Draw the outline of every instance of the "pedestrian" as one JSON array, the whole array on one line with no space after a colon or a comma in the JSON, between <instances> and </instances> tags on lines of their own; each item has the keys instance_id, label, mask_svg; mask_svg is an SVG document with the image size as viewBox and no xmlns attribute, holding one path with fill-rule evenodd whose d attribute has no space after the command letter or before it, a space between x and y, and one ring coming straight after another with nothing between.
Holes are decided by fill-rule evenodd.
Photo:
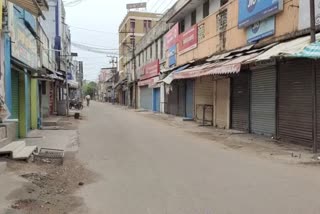
<instances>
[{"instance_id":1,"label":"pedestrian","mask_svg":"<svg viewBox=\"0 0 320 214\"><path fill-rule=\"evenodd\" d=\"M86 98L87 104L88 108L89 107L91 98L92 97L88 94L85 98Z\"/></svg>"}]
</instances>

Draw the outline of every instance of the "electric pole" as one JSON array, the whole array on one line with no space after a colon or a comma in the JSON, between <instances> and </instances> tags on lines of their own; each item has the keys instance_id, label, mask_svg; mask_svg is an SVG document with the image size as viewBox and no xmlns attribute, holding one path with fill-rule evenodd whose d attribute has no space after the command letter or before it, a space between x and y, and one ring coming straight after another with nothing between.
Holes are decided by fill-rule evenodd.
<instances>
[{"instance_id":1,"label":"electric pole","mask_svg":"<svg viewBox=\"0 0 320 214\"><path fill-rule=\"evenodd\" d=\"M315 2L314 0L310 0L310 27L311 39L311 43L317 42L316 41L316 32L315 15Z\"/></svg>"}]
</instances>

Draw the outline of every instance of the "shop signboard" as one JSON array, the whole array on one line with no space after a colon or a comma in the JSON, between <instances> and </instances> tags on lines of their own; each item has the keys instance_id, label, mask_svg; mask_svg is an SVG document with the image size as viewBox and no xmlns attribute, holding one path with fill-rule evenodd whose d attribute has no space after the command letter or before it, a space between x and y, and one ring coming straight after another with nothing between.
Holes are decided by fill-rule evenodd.
<instances>
[{"instance_id":1,"label":"shop signboard","mask_svg":"<svg viewBox=\"0 0 320 214\"><path fill-rule=\"evenodd\" d=\"M182 54L187 52L196 48L198 44L198 27L199 26L195 25L193 26L183 33L179 35L179 43L178 41L179 47L179 54Z\"/></svg>"},{"instance_id":2,"label":"shop signboard","mask_svg":"<svg viewBox=\"0 0 320 214\"><path fill-rule=\"evenodd\" d=\"M278 13L283 10L283 0L239 0L238 5L239 9L238 22L238 27L241 28L247 27L257 22L265 19Z\"/></svg>"},{"instance_id":3,"label":"shop signboard","mask_svg":"<svg viewBox=\"0 0 320 214\"><path fill-rule=\"evenodd\" d=\"M156 60L146 65L142 68L142 71L140 79L143 80L151 78L156 76L159 75L160 71L160 68L159 59Z\"/></svg>"},{"instance_id":4,"label":"shop signboard","mask_svg":"<svg viewBox=\"0 0 320 214\"><path fill-rule=\"evenodd\" d=\"M274 35L275 31L275 18L273 15L272 17L265 19L267 20L260 21L247 28L247 39L248 43L253 43L269 36L270 36Z\"/></svg>"},{"instance_id":5,"label":"shop signboard","mask_svg":"<svg viewBox=\"0 0 320 214\"><path fill-rule=\"evenodd\" d=\"M169 47L168 54L168 63L169 67L176 65L176 57L177 45L173 45L170 49Z\"/></svg>"},{"instance_id":6,"label":"shop signboard","mask_svg":"<svg viewBox=\"0 0 320 214\"><path fill-rule=\"evenodd\" d=\"M177 42L179 34L179 25L177 22L177 24L173 26L165 36L166 46L167 51L169 49L173 46L177 44Z\"/></svg>"},{"instance_id":7,"label":"shop signboard","mask_svg":"<svg viewBox=\"0 0 320 214\"><path fill-rule=\"evenodd\" d=\"M31 34L30 30L26 27L23 18L22 20L23 14L24 13L18 10L18 9L14 7L14 13L12 37L13 42L12 45L12 56L18 60L24 63L32 68L37 69L38 65L37 44L35 37Z\"/></svg>"}]
</instances>

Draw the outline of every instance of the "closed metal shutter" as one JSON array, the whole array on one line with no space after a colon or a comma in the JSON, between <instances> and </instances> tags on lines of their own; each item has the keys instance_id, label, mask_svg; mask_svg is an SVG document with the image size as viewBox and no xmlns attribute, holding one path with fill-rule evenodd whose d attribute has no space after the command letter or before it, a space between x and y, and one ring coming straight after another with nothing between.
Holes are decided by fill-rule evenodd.
<instances>
[{"instance_id":1,"label":"closed metal shutter","mask_svg":"<svg viewBox=\"0 0 320 214\"><path fill-rule=\"evenodd\" d=\"M178 83L179 82L175 81L169 86L168 85L166 90L169 90L168 98L167 109L169 114L174 115L178 115L178 94L179 92L178 87Z\"/></svg>"},{"instance_id":2,"label":"closed metal shutter","mask_svg":"<svg viewBox=\"0 0 320 214\"><path fill-rule=\"evenodd\" d=\"M196 118L200 123L202 121L203 117L203 110L202 105L209 105L213 106L213 92L214 84L213 77L211 76L203 76L205 77L197 78L195 81L195 104L196 108L195 110L196 116L195 114ZM213 123L213 109L208 109L205 114L205 119L208 121L212 121Z\"/></svg>"},{"instance_id":3,"label":"closed metal shutter","mask_svg":"<svg viewBox=\"0 0 320 214\"><path fill-rule=\"evenodd\" d=\"M317 63L316 76L317 74L316 78L316 82L317 98L317 135L318 149L319 152L320 148L320 62Z\"/></svg>"},{"instance_id":4,"label":"closed metal shutter","mask_svg":"<svg viewBox=\"0 0 320 214\"><path fill-rule=\"evenodd\" d=\"M194 81L192 80L187 80L186 83L186 117L191 119L194 118Z\"/></svg>"},{"instance_id":5,"label":"closed metal shutter","mask_svg":"<svg viewBox=\"0 0 320 214\"><path fill-rule=\"evenodd\" d=\"M307 60L295 60L280 63L279 68L279 78L278 117L278 137L282 140L290 141L290 142L302 145L311 146L313 145L313 113L312 107L313 103L312 94L312 63Z\"/></svg>"},{"instance_id":6,"label":"closed metal shutter","mask_svg":"<svg viewBox=\"0 0 320 214\"><path fill-rule=\"evenodd\" d=\"M153 101L152 96L153 91L152 88L148 88L148 86L146 87L140 87L140 102L141 108L152 111L152 105Z\"/></svg>"},{"instance_id":7,"label":"closed metal shutter","mask_svg":"<svg viewBox=\"0 0 320 214\"><path fill-rule=\"evenodd\" d=\"M231 114L232 119L232 128L238 130L245 131L249 131L249 112L250 104L249 83L250 73L247 71L243 72L242 72L238 75L232 78L232 107L231 109L232 115Z\"/></svg>"},{"instance_id":8,"label":"closed metal shutter","mask_svg":"<svg viewBox=\"0 0 320 214\"><path fill-rule=\"evenodd\" d=\"M160 88L157 88L153 89L153 111L158 112L160 112Z\"/></svg>"},{"instance_id":9,"label":"closed metal shutter","mask_svg":"<svg viewBox=\"0 0 320 214\"><path fill-rule=\"evenodd\" d=\"M229 124L230 118L229 120L230 110L230 79L221 79L216 81L216 90L215 88L216 93L215 108L215 126L219 128L227 129L229 128Z\"/></svg>"},{"instance_id":10,"label":"closed metal shutter","mask_svg":"<svg viewBox=\"0 0 320 214\"><path fill-rule=\"evenodd\" d=\"M178 86L179 84L178 91L178 116L184 117L186 114L186 89L185 80L182 80L178 81Z\"/></svg>"},{"instance_id":11,"label":"closed metal shutter","mask_svg":"<svg viewBox=\"0 0 320 214\"><path fill-rule=\"evenodd\" d=\"M268 66L264 67L256 68L252 70L251 83L251 132L257 134L269 136L275 136L276 130L276 66Z\"/></svg>"}]
</instances>

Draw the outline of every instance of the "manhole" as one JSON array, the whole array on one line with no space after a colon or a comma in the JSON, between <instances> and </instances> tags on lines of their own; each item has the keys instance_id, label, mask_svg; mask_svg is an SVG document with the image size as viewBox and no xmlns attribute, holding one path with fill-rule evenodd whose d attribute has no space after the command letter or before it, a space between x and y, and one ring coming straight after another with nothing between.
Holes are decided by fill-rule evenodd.
<instances>
[{"instance_id":1,"label":"manhole","mask_svg":"<svg viewBox=\"0 0 320 214\"><path fill-rule=\"evenodd\" d=\"M34 155L34 161L39 161L45 163L58 163L62 165L64 160L64 150L53 149L45 148L41 148L39 152L39 153Z\"/></svg>"}]
</instances>

